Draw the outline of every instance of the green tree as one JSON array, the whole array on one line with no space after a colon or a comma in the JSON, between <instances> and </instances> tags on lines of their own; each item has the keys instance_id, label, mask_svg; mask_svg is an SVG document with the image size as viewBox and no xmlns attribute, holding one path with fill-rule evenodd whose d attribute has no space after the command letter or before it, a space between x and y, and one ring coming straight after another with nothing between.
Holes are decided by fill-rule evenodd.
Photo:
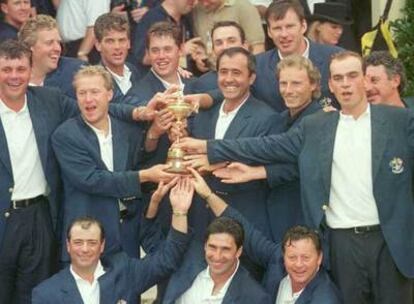
<instances>
[{"instance_id":1,"label":"green tree","mask_svg":"<svg viewBox=\"0 0 414 304\"><path fill-rule=\"evenodd\" d=\"M399 53L399 57L402 61L405 67L406 72L407 76L407 84L405 92L405 96L414 96L414 0L407 0L404 8L402 9L403 17L394 21L392 24L392 28L394 31L394 36L396 45Z\"/></svg>"}]
</instances>

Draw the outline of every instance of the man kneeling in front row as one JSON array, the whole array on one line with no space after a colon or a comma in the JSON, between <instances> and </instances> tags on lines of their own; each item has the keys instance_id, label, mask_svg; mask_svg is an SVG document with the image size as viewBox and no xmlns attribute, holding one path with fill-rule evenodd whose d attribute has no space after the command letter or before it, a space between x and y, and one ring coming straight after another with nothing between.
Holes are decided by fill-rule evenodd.
<instances>
[{"instance_id":1,"label":"man kneeling in front row","mask_svg":"<svg viewBox=\"0 0 414 304\"><path fill-rule=\"evenodd\" d=\"M79 303L109 304L120 303L133 303L137 296L170 274L177 268L186 249L190 238L187 232L187 213L191 203L191 196L182 196L182 183L181 181L171 190L170 199L173 211L171 229L164 246L152 255L140 260L128 257L125 253L121 252L101 257L105 246L105 232L101 223L90 217L79 217L68 227L66 245L71 261L71 265L33 289L32 298L32 304Z\"/></svg>"}]
</instances>

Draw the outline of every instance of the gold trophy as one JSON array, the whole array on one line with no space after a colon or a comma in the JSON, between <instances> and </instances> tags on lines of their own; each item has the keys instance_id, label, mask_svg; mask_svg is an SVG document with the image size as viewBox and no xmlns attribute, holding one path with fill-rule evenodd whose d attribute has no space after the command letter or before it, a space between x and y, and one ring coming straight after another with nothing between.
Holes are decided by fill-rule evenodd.
<instances>
[{"instance_id":1,"label":"gold trophy","mask_svg":"<svg viewBox=\"0 0 414 304\"><path fill-rule=\"evenodd\" d=\"M175 101L168 103L167 107L174 115L176 120L173 124L181 125L186 118L193 112L194 108L190 103L185 101L183 96L183 92L181 90L177 92L177 97ZM172 147L168 150L167 163L171 167L166 171L172 173L185 174L189 173L184 164L184 160L185 152L181 148ZM176 142L179 142L180 138L176 138Z\"/></svg>"}]
</instances>

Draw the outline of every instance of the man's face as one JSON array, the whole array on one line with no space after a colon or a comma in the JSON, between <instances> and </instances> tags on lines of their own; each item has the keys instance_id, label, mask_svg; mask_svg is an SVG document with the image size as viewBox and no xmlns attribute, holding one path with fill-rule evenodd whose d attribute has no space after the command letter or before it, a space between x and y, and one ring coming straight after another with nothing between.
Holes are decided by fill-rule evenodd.
<instances>
[{"instance_id":1,"label":"man's face","mask_svg":"<svg viewBox=\"0 0 414 304\"><path fill-rule=\"evenodd\" d=\"M387 74L384 66L380 65L376 66L371 65L366 68L365 78L366 80L366 89L367 97L369 102L375 104L380 104L390 102L390 97L399 94L398 89L399 84L400 86L400 77L397 75L390 79Z\"/></svg>"},{"instance_id":2,"label":"man's face","mask_svg":"<svg viewBox=\"0 0 414 304\"><path fill-rule=\"evenodd\" d=\"M310 103L312 99L312 93L316 88L316 84L312 83L309 78L307 71L304 69L299 69L295 67L288 67L281 70L279 74L279 87L281 95L283 98L286 106L292 111L300 111L306 107Z\"/></svg>"},{"instance_id":3,"label":"man's face","mask_svg":"<svg viewBox=\"0 0 414 304\"><path fill-rule=\"evenodd\" d=\"M242 252L242 248L237 249L237 247L234 238L230 234L224 233L218 233L216 234L211 234L208 238L205 244L205 258L209 266L211 275L220 276L230 276L234 271L237 265L237 262Z\"/></svg>"},{"instance_id":4,"label":"man's face","mask_svg":"<svg viewBox=\"0 0 414 304\"><path fill-rule=\"evenodd\" d=\"M15 27L19 28L29 19L31 11L31 4L30 0L8 0L4 3L1 3L1 9L5 16L6 21Z\"/></svg>"},{"instance_id":5,"label":"man's face","mask_svg":"<svg viewBox=\"0 0 414 304\"><path fill-rule=\"evenodd\" d=\"M113 91L106 88L104 80L101 76L95 75L97 76L87 76L79 78L76 83L76 92L78 103L79 108L81 112L83 118L89 123L99 129L107 119L108 114L109 104L111 100L113 95Z\"/></svg>"},{"instance_id":6,"label":"man's face","mask_svg":"<svg viewBox=\"0 0 414 304\"><path fill-rule=\"evenodd\" d=\"M199 0L174 0L174 4L176 8L177 11L182 15L184 15L190 13L193 8L194 8L198 1Z\"/></svg>"},{"instance_id":7,"label":"man's face","mask_svg":"<svg viewBox=\"0 0 414 304\"><path fill-rule=\"evenodd\" d=\"M123 67L125 63L129 48L130 48L130 41L128 35L126 31L121 32L119 31L112 30L105 32L103 37L101 41L96 43L96 49L100 52L101 58L105 66L112 70L117 67Z\"/></svg>"},{"instance_id":8,"label":"man's face","mask_svg":"<svg viewBox=\"0 0 414 304\"><path fill-rule=\"evenodd\" d=\"M311 239L307 238L286 244L284 256L284 262L286 270L291 280L293 286L299 289L303 289L314 277L318 271L322 261L322 254L317 251L313 242Z\"/></svg>"},{"instance_id":9,"label":"man's face","mask_svg":"<svg viewBox=\"0 0 414 304\"><path fill-rule=\"evenodd\" d=\"M361 61L355 57L347 57L340 60L333 60L330 65L330 72L329 87L331 91L335 96L340 104L343 111L347 112L358 107L366 100L365 85L365 80L363 74Z\"/></svg>"},{"instance_id":10,"label":"man's face","mask_svg":"<svg viewBox=\"0 0 414 304\"><path fill-rule=\"evenodd\" d=\"M53 29L51 30L41 30L36 33L37 38L35 44L31 47L33 64L35 66L45 70L47 74L57 68L62 49L61 46L61 38L57 29Z\"/></svg>"},{"instance_id":11,"label":"man's face","mask_svg":"<svg viewBox=\"0 0 414 304\"><path fill-rule=\"evenodd\" d=\"M0 57L0 98L5 102L20 102L24 101L24 97L26 93L31 73L31 69L30 62L29 58L25 57L14 59L9 59L4 57Z\"/></svg>"},{"instance_id":12,"label":"man's face","mask_svg":"<svg viewBox=\"0 0 414 304\"><path fill-rule=\"evenodd\" d=\"M177 73L177 69L179 65L179 60L181 53L180 49L177 45L174 40L171 36L152 36L150 40L148 52L152 67L159 76L163 78L167 78L172 76Z\"/></svg>"},{"instance_id":13,"label":"man's face","mask_svg":"<svg viewBox=\"0 0 414 304\"><path fill-rule=\"evenodd\" d=\"M232 102L237 103L242 101L247 95L250 89L250 85L254 82L255 74L249 75L248 64L248 60L245 55L241 54L236 54L231 57L227 56L220 57L221 58L218 70L218 85L227 102Z\"/></svg>"},{"instance_id":14,"label":"man's face","mask_svg":"<svg viewBox=\"0 0 414 304\"><path fill-rule=\"evenodd\" d=\"M301 21L293 9L289 9L283 18L279 20L275 20L271 18L268 21L268 35L273 41L277 48L283 56L287 56L293 54L300 54L300 48L303 41L304 37L307 27L305 20Z\"/></svg>"},{"instance_id":15,"label":"man's face","mask_svg":"<svg viewBox=\"0 0 414 304\"><path fill-rule=\"evenodd\" d=\"M96 267L97 264L104 249L104 242L101 238L101 232L99 226L95 224L90 225L90 227L86 229L82 228L80 224L75 224L72 228L70 234L71 235L70 240L67 240L66 244L68 253L71 259L71 264L75 271L76 272L81 272L86 270L93 271Z\"/></svg>"},{"instance_id":16,"label":"man's face","mask_svg":"<svg viewBox=\"0 0 414 304\"><path fill-rule=\"evenodd\" d=\"M208 11L212 11L216 9L222 5L224 1L225 0L200 0L201 5Z\"/></svg>"},{"instance_id":17,"label":"man's face","mask_svg":"<svg viewBox=\"0 0 414 304\"><path fill-rule=\"evenodd\" d=\"M216 57L218 57L222 52L222 51L231 47L245 47L245 44L241 40L240 34L237 28L233 26L226 26L222 27L218 27L213 33L212 38L213 50Z\"/></svg>"}]
</instances>

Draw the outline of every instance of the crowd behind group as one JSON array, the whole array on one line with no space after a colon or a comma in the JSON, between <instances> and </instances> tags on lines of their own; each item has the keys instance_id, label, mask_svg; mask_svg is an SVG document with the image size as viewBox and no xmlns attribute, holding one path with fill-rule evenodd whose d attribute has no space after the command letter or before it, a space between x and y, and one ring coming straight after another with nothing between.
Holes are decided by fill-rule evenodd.
<instances>
[{"instance_id":1,"label":"crowd behind group","mask_svg":"<svg viewBox=\"0 0 414 304\"><path fill-rule=\"evenodd\" d=\"M146 0L141 1L77 0L1 0L0 43L0 303L138 303L140 294L152 286L158 285L157 303L193 304L198 303L307 303L318 304L413 303L414 254L413 203L414 101L402 97L406 79L402 63L385 51L376 51L363 58L355 51L355 39L351 33L357 21L349 6L352 1ZM181 119L167 106L182 101L191 108L189 117ZM186 172L177 173L169 160L178 156ZM140 247L146 252L145 258L140 257Z\"/></svg>"}]
</instances>

